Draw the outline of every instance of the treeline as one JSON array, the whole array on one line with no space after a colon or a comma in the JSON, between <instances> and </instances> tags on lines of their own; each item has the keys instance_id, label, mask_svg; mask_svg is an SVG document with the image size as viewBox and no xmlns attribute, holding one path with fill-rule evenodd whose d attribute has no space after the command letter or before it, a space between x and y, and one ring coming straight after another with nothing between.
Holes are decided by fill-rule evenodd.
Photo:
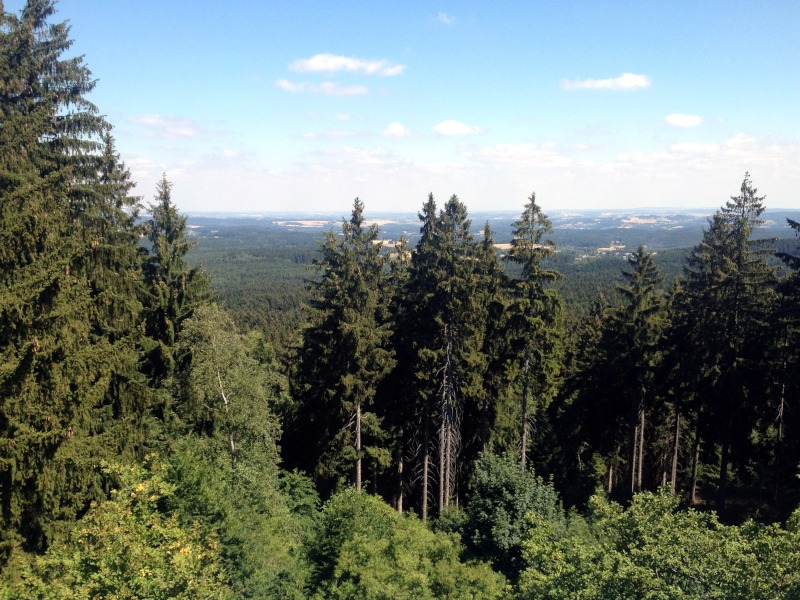
<instances>
[{"instance_id":1,"label":"treeline","mask_svg":"<svg viewBox=\"0 0 800 600\"><path fill-rule=\"evenodd\" d=\"M0 13L0 598L299 598L796 597L800 591L800 518L795 510L782 527L749 520L740 525L721 524L714 514L679 508L692 500L749 511L764 507L783 517L794 504L798 417L790 410L796 393L797 257L783 254L790 275L780 280L751 236L762 206L747 177L738 195L713 218L680 283L663 293L651 256L640 248L620 281L621 305L600 302L582 327L568 332L555 284L560 274L544 262L553 251L548 221L532 194L515 228L509 275L498 261L489 228L474 238L465 206L454 196L439 210L431 196L422 208L420 242L383 253L374 228L365 228L359 200L339 233L330 231L321 244L307 324L289 362L260 330L242 331L214 300L208 276L185 260L192 245L165 176L144 219L128 172L114 146L110 125L85 97L95 84L81 58L63 58L71 43L66 24L52 24L52 0L28 0L20 14Z\"/></svg>"},{"instance_id":2,"label":"treeline","mask_svg":"<svg viewBox=\"0 0 800 600\"><path fill-rule=\"evenodd\" d=\"M468 498L464 492L475 462L483 453L516 454L523 469L532 457L538 471L551 476L570 504L583 505L599 484L613 497L627 501L637 492L667 487L691 504L711 505L730 518L765 511L774 518L785 517L797 503L798 444L793 433L800 424L790 407L796 390L797 257L780 252L789 274L778 278L768 240L751 239L764 205L746 174L739 192L710 219L701 242L690 252L681 277L666 287L652 254L640 246L619 274L614 303L598 296L590 315L569 331L555 284L561 276L547 260L554 252L550 223L532 194L514 227L511 248L501 259L516 268L503 268L487 224L481 236L472 236L465 206L453 195L439 212L431 195L420 213L421 237L413 250L402 241L391 253L381 253L377 227L365 228L360 200L338 234L330 231L322 244L308 325L291 374L293 406L282 438L286 463L315 474L320 490L333 490L350 480L360 489L365 472L369 488L399 507L412 507L424 517Z\"/></svg>"}]
</instances>

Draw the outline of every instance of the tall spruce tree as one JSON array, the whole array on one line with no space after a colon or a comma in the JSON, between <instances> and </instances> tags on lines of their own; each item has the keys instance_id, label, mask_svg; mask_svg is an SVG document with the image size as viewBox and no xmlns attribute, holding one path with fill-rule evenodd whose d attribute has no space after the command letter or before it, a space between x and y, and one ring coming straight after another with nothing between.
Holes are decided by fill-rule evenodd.
<instances>
[{"instance_id":1,"label":"tall spruce tree","mask_svg":"<svg viewBox=\"0 0 800 600\"><path fill-rule=\"evenodd\" d=\"M663 280L653 259L653 255L640 245L636 251L627 259L632 271L621 271L625 282L616 286L623 299L623 304L616 314L612 325L617 343L614 349L618 366L615 375L625 381L626 391L624 400L627 405L628 421L628 477L631 495L643 489L645 450L645 433L648 411L652 411L655 403L657 370L660 359L662 336L665 325L664 303L661 297L660 286Z\"/></svg>"},{"instance_id":2,"label":"tall spruce tree","mask_svg":"<svg viewBox=\"0 0 800 600\"><path fill-rule=\"evenodd\" d=\"M354 486L359 490L362 485L362 461L366 452L385 466L388 460L380 442L381 432L375 414L363 410L373 403L378 385L395 363L388 346L390 332L383 315L384 306L380 297L386 259L381 252L377 226L366 227L363 214L364 204L356 198L350 219L342 222L341 236L329 230L320 249L321 257L313 263L322 277L311 285L314 296L311 307L310 324L304 332L292 383L294 396L299 405L294 421L290 425L288 444L295 454L293 460L297 465L314 471L323 487L335 486L350 473ZM368 429L373 444L363 444L363 435Z\"/></svg>"},{"instance_id":3,"label":"tall spruce tree","mask_svg":"<svg viewBox=\"0 0 800 600\"><path fill-rule=\"evenodd\" d=\"M411 263L411 252L406 237L401 237L389 255L389 270L385 282L384 300L387 307L387 323L392 332L390 346L396 362L394 367L383 380L377 393L382 399L376 410L392 442L394 471L392 489L388 495L399 512L404 511L408 475L407 466L413 457L418 405L412 401L413 379L413 345L416 332L408 326L412 304L408 294Z\"/></svg>"},{"instance_id":4,"label":"tall spruce tree","mask_svg":"<svg viewBox=\"0 0 800 600\"><path fill-rule=\"evenodd\" d=\"M514 361L517 366L520 382L519 437L520 464L525 468L527 461L531 423L535 413L543 411L553 397L560 372L563 350L560 327L562 310L560 298L554 290L546 288L547 284L559 278L559 273L545 266L544 261L554 253L555 243L544 236L552 232L552 224L536 202L536 195L532 192L520 218L513 225L511 249L505 258L521 267L520 277L513 282L512 293L513 302L511 306L512 315L509 321L510 333L515 351Z\"/></svg>"},{"instance_id":5,"label":"tall spruce tree","mask_svg":"<svg viewBox=\"0 0 800 600\"><path fill-rule=\"evenodd\" d=\"M140 408L128 383L135 385L137 303L129 295L130 259L138 243L128 218L135 201L128 197L129 183L112 150L108 152L120 176L115 186L103 177L109 172L101 150L108 125L85 96L95 85L81 58L63 58L71 44L67 24L49 24L55 10L50 0L29 0L18 17L0 10L0 224L2 275L0 294L0 395L0 445L3 449L0 462L3 556L16 545L39 550L92 501L103 494L104 481L98 461L125 452L143 440L128 430Z\"/></svg>"},{"instance_id":6,"label":"tall spruce tree","mask_svg":"<svg viewBox=\"0 0 800 600\"><path fill-rule=\"evenodd\" d=\"M171 197L172 185L164 174L158 184L154 201L149 207L151 218L144 227L150 244L149 254L144 261L144 274L146 289L145 303L146 333L156 343L148 352L146 368L153 381L158 384L175 370L174 346L184 321L192 315L195 308L210 299L211 294L208 275L199 267L189 267L185 256L196 244L187 238L186 217L180 214Z\"/></svg>"},{"instance_id":7,"label":"tall spruce tree","mask_svg":"<svg viewBox=\"0 0 800 600\"><path fill-rule=\"evenodd\" d=\"M486 358L482 351L485 328L486 308L480 288L480 272L479 247L469 230L470 226L466 208L456 195L452 196L438 214L432 194L423 207L421 237L412 255L409 295L413 305L410 323L416 333L414 343L415 396L420 400L421 460L421 501L423 517L427 517L429 469L430 428L435 422L437 429L438 469L438 506L440 511L449 505L457 490L459 479L459 458L462 442L462 419L464 415L477 413L483 397L483 378L486 368Z\"/></svg>"},{"instance_id":8,"label":"tall spruce tree","mask_svg":"<svg viewBox=\"0 0 800 600\"><path fill-rule=\"evenodd\" d=\"M683 368L690 383L699 430L711 457L716 447L719 451L718 503L724 509L732 465L741 466L759 412L763 405L766 371L760 366L769 332L768 321L774 302L774 268L767 266L765 240L751 239L753 232L762 224L763 202L746 173L738 196L733 197L710 220L701 243L691 251L684 274L683 291L678 301L679 317L677 335L682 341L680 348L684 357Z\"/></svg>"}]
</instances>

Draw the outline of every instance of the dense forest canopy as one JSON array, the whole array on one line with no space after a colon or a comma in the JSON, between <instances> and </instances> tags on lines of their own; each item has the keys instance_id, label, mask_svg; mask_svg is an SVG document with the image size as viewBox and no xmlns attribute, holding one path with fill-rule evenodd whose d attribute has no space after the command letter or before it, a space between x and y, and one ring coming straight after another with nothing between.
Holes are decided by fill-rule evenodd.
<instances>
[{"instance_id":1,"label":"dense forest canopy","mask_svg":"<svg viewBox=\"0 0 800 600\"><path fill-rule=\"evenodd\" d=\"M798 597L800 593L800 411L797 406L800 260L793 245L759 237L764 205L749 175L707 223L692 249L658 253L642 245L622 259L577 263L560 258L543 202L532 192L511 226L509 247L500 253L489 222L476 229L459 197L422 199L415 236L384 248L377 225L367 225L365 203L354 200L351 215L312 244L251 245L222 255L196 247L164 174L149 205L133 194L134 183L115 146L111 125L87 98L95 83L82 58L70 57L69 27L56 21L53 0L28 0L19 15L0 10L0 553L0 598L441 598ZM197 262L212 258L217 282ZM268 280L259 275L262 264L272 265Z\"/></svg>"}]
</instances>

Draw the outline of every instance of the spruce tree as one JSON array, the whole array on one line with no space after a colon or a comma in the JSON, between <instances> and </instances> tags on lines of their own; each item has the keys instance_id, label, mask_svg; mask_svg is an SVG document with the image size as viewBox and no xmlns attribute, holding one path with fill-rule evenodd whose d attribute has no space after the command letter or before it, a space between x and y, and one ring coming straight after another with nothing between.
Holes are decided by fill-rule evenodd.
<instances>
[{"instance_id":1,"label":"spruce tree","mask_svg":"<svg viewBox=\"0 0 800 600\"><path fill-rule=\"evenodd\" d=\"M556 292L545 286L560 277L559 273L545 266L544 261L554 253L555 242L545 237L553 230L550 221L536 202L536 195L532 193L519 220L514 223L511 249L505 258L521 267L520 277L513 281L511 315L509 322L510 334L515 352L514 361L520 376L519 449L522 468L526 467L532 416L546 408L553 396L560 372L563 348L560 329L561 323L561 301Z\"/></svg>"},{"instance_id":2,"label":"spruce tree","mask_svg":"<svg viewBox=\"0 0 800 600\"><path fill-rule=\"evenodd\" d=\"M362 460L366 453L386 467L388 456L380 444L382 432L374 413L363 410L374 402L377 386L393 366L394 360L388 347L389 329L382 314L384 308L381 297L386 259L381 252L377 226L366 227L363 214L364 204L356 198L350 220L342 222L341 236L329 230L320 249L321 257L313 264L322 276L311 287L314 297L311 307L310 324L303 333L303 341L298 353L296 370L292 379L294 396L299 406L289 429L287 442L295 464L314 471L321 485L329 489L338 484L350 473L356 490L362 486ZM364 433L369 433L372 444L363 444Z\"/></svg>"},{"instance_id":3,"label":"spruce tree","mask_svg":"<svg viewBox=\"0 0 800 600\"><path fill-rule=\"evenodd\" d=\"M660 286L663 280L654 262L652 254L641 245L627 260L633 271L622 271L625 284L618 284L617 288L623 299L623 305L617 313L614 326L614 334L619 343L615 346L616 356L620 369L614 374L623 379L626 387L625 401L627 405L628 421L628 476L631 494L642 490L645 454L645 432L648 412L653 410L655 401L657 368L661 357L662 336L665 325L664 305L661 296Z\"/></svg>"},{"instance_id":4,"label":"spruce tree","mask_svg":"<svg viewBox=\"0 0 800 600\"><path fill-rule=\"evenodd\" d=\"M684 274L683 291L678 302L679 320L677 331L685 361L683 365L694 396L699 432L710 449L719 448L718 503L724 508L732 465L742 464L757 417L763 406L766 371L760 367L769 331L768 324L774 301L774 269L766 264L765 240L751 239L752 235L762 222L763 202L746 173L739 195L734 197L710 219L702 241L690 254Z\"/></svg>"},{"instance_id":5,"label":"spruce tree","mask_svg":"<svg viewBox=\"0 0 800 600\"><path fill-rule=\"evenodd\" d=\"M175 370L174 347L184 321L192 315L195 308L210 299L209 278L200 267L189 267L185 255L196 245L187 238L186 224L187 218L179 213L172 199L172 185L164 174L157 185L157 193L149 208L152 217L144 226L150 247L148 256L144 259L145 299L145 316L147 336L156 342L149 351L145 367L155 383L160 383Z\"/></svg>"},{"instance_id":6,"label":"spruce tree","mask_svg":"<svg viewBox=\"0 0 800 600\"><path fill-rule=\"evenodd\" d=\"M409 319L409 325L415 333L413 358L415 378L414 395L420 403L421 501L423 518L427 517L429 469L429 450L432 445L431 425L436 423L438 454L438 506L440 511L448 506L458 487L463 433L475 427L462 428L462 417L478 414L483 395L483 382L487 361L482 351L485 330L486 306L481 290L479 248L469 231L470 225L466 208L456 196L452 196L438 214L432 194L423 207L421 237L412 255L408 296L413 307Z\"/></svg>"},{"instance_id":7,"label":"spruce tree","mask_svg":"<svg viewBox=\"0 0 800 600\"><path fill-rule=\"evenodd\" d=\"M98 461L141 447L142 435L129 429L141 412L137 404L136 337L138 310L129 282L137 276L129 271L138 243L126 211L136 203L128 198L129 182L111 149L112 165L106 170L101 151L108 126L85 96L95 85L81 58L62 58L71 45L67 24L49 24L55 10L49 0L29 0L18 18L0 10L0 71L0 259L3 274L0 292L0 350L3 364L0 374L0 446L3 450L0 466L4 556L14 545L40 550L93 499L101 497L105 483ZM104 181L104 172L116 169L120 177L114 185Z\"/></svg>"}]
</instances>

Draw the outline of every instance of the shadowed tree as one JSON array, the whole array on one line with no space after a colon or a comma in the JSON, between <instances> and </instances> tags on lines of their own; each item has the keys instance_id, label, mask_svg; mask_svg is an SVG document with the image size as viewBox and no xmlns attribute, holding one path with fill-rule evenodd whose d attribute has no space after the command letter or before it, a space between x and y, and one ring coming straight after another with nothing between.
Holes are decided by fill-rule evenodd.
<instances>
[{"instance_id":1,"label":"shadowed tree","mask_svg":"<svg viewBox=\"0 0 800 600\"><path fill-rule=\"evenodd\" d=\"M554 290L545 287L562 276L558 272L545 267L544 261L554 253L555 243L544 236L552 232L552 224L536 202L536 195L532 193L519 220L514 223L511 248L505 259L520 266L521 272L519 278L513 281L509 325L516 366L520 383L519 440L520 460L524 469L527 462L531 423L535 413L543 411L553 397L560 372L563 349L560 327L562 309L560 298Z\"/></svg>"}]
</instances>

